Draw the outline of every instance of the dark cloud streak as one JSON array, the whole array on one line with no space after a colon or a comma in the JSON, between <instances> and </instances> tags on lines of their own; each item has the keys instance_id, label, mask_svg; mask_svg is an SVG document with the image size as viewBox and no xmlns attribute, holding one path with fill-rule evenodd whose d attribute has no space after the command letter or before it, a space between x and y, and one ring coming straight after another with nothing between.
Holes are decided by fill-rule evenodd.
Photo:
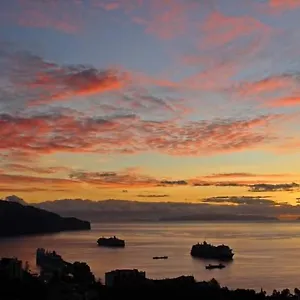
<instances>
[{"instance_id":1,"label":"dark cloud streak","mask_svg":"<svg viewBox=\"0 0 300 300\"><path fill-rule=\"evenodd\" d=\"M279 204L275 201L269 199L265 199L269 197L260 197L244 196L240 197L234 196L218 196L216 197L211 197L203 199L202 202L207 203L216 203L220 204L224 203L242 205L276 205Z\"/></svg>"},{"instance_id":2,"label":"dark cloud streak","mask_svg":"<svg viewBox=\"0 0 300 300\"><path fill-rule=\"evenodd\" d=\"M162 198L169 197L169 195L165 194L148 194L150 195L144 194L138 194L140 195L136 195L136 197L145 198Z\"/></svg>"},{"instance_id":3,"label":"dark cloud streak","mask_svg":"<svg viewBox=\"0 0 300 300\"><path fill-rule=\"evenodd\" d=\"M261 183L257 184L249 185L249 191L252 192L266 192L285 191L294 191L295 189L299 189L300 185L296 183L292 182L294 183L287 183L273 184Z\"/></svg>"}]
</instances>

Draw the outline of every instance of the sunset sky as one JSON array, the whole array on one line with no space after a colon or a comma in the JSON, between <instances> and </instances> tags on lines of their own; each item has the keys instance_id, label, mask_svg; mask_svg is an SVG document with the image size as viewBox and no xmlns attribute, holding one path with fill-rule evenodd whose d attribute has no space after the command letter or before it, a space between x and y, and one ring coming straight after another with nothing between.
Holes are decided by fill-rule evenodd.
<instances>
[{"instance_id":1,"label":"sunset sky","mask_svg":"<svg viewBox=\"0 0 300 300\"><path fill-rule=\"evenodd\" d=\"M300 105L300 0L45 0L0 0L0 198L14 193L30 203L63 198L114 199L149 201L165 201L225 203L229 196L246 197L258 202L262 197L293 204L300 200Z\"/></svg>"}]
</instances>

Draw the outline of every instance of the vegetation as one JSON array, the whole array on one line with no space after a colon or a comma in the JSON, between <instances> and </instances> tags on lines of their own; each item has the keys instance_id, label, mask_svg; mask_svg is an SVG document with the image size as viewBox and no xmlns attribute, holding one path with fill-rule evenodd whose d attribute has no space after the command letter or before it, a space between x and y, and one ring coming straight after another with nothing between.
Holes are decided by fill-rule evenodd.
<instances>
[{"instance_id":1,"label":"vegetation","mask_svg":"<svg viewBox=\"0 0 300 300\"><path fill-rule=\"evenodd\" d=\"M198 282L191 276L184 276L172 279L156 280L147 279L143 282L137 283L130 285L114 287L108 287L96 280L86 263L75 262L72 274L61 275L54 273L50 279L45 280L42 275L36 276L25 270L23 279L13 280L0 271L0 300L7 300L27 299L36 300L47 299L45 300L82 299L94 300L101 299L113 299L118 296L124 298L128 297L133 298L154 297L164 295L170 297L181 296L185 299L193 299L197 297L201 299L228 300L264 300L288 300L299 299L300 294L300 290L295 289L293 293L287 289L280 291L275 291L269 295L264 291L257 292L253 290L245 289L241 289L231 290L226 287L221 287L218 282L214 279L208 282Z\"/></svg>"}]
</instances>

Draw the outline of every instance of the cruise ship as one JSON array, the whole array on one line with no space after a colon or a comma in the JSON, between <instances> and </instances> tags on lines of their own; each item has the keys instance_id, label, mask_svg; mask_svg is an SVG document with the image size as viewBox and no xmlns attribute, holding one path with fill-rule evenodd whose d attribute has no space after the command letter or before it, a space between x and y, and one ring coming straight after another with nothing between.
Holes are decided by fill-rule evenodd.
<instances>
[{"instance_id":1,"label":"cruise ship","mask_svg":"<svg viewBox=\"0 0 300 300\"><path fill-rule=\"evenodd\" d=\"M233 259L234 254L232 250L229 246L223 244L221 245L215 246L204 241L202 244L198 243L192 246L191 252L190 252L193 257L208 259L213 259L220 260L224 261Z\"/></svg>"},{"instance_id":2,"label":"cruise ship","mask_svg":"<svg viewBox=\"0 0 300 300\"><path fill-rule=\"evenodd\" d=\"M97 242L98 244L98 246L109 247L115 247L124 248L125 246L125 241L116 237L117 236L112 236L114 237L104 238L106 237L99 238Z\"/></svg>"}]
</instances>

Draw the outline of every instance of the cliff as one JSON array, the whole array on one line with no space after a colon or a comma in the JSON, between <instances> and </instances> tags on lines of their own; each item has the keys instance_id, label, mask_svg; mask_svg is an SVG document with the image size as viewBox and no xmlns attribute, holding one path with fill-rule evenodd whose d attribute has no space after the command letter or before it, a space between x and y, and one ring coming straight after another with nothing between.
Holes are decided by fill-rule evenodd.
<instances>
[{"instance_id":1,"label":"cliff","mask_svg":"<svg viewBox=\"0 0 300 300\"><path fill-rule=\"evenodd\" d=\"M35 234L51 233L63 231L82 230L90 230L91 227L89 222L74 218L73 217L69 218L62 217L55 213L49 212L45 210L30 206L24 206L18 203L0 200L0 237L16 236L20 235Z\"/></svg>"}]
</instances>

